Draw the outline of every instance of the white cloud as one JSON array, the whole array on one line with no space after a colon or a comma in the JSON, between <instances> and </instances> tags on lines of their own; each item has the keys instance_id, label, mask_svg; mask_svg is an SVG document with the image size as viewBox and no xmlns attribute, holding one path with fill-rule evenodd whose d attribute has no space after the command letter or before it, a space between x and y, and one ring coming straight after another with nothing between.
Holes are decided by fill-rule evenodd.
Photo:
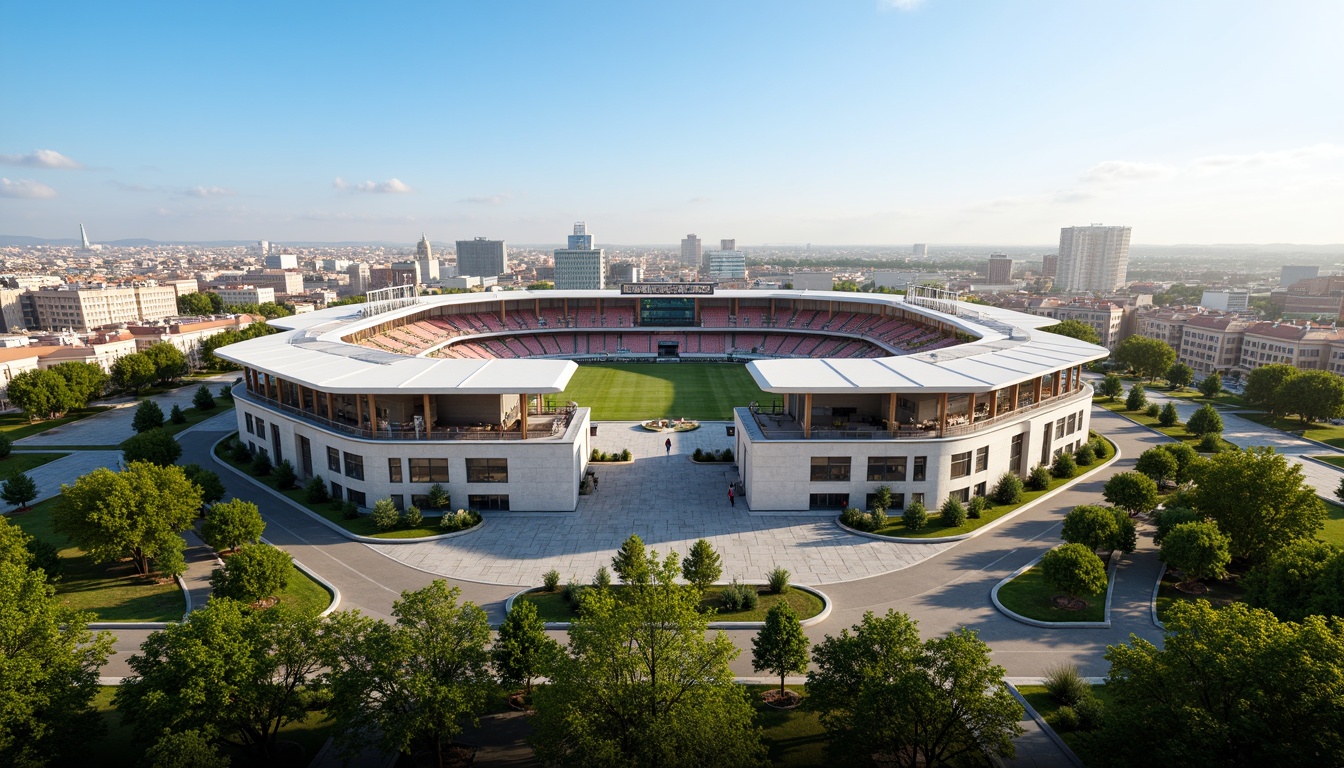
<instances>
[{"instance_id":1,"label":"white cloud","mask_svg":"<svg viewBox=\"0 0 1344 768\"><path fill-rule=\"evenodd\" d=\"M382 182L367 181L353 183L344 181L341 177L337 177L332 184L334 188L341 191L367 193L383 193L400 194L413 192L412 188L395 177Z\"/></svg>"},{"instance_id":2,"label":"white cloud","mask_svg":"<svg viewBox=\"0 0 1344 768\"><path fill-rule=\"evenodd\" d=\"M1326 143L1284 150L1239 154L1227 154L1207 156L1195 159L1192 165L1202 168L1240 167L1258 167L1279 166L1344 157L1344 146Z\"/></svg>"},{"instance_id":3,"label":"white cloud","mask_svg":"<svg viewBox=\"0 0 1344 768\"><path fill-rule=\"evenodd\" d=\"M477 196L471 196L458 200L462 203L486 205L501 205L511 200L513 196L510 194L505 193L500 194Z\"/></svg>"},{"instance_id":4,"label":"white cloud","mask_svg":"<svg viewBox=\"0 0 1344 768\"><path fill-rule=\"evenodd\" d=\"M1158 164L1116 160L1109 160L1098 163L1087 170L1082 174L1081 179L1086 183L1112 183L1151 179L1169 174L1172 170L1166 166Z\"/></svg>"},{"instance_id":5,"label":"white cloud","mask_svg":"<svg viewBox=\"0 0 1344 768\"><path fill-rule=\"evenodd\" d=\"M201 198L220 197L227 197L235 194L232 190L221 187L213 187L197 186L183 190L182 194L191 197Z\"/></svg>"},{"instance_id":6,"label":"white cloud","mask_svg":"<svg viewBox=\"0 0 1344 768\"><path fill-rule=\"evenodd\" d=\"M911 11L923 5L924 0L879 0L879 7L902 11Z\"/></svg>"},{"instance_id":7,"label":"white cloud","mask_svg":"<svg viewBox=\"0 0 1344 768\"><path fill-rule=\"evenodd\" d=\"M26 154L0 154L0 164L25 167L53 169L81 169L82 165L70 158L52 150L39 149Z\"/></svg>"},{"instance_id":8,"label":"white cloud","mask_svg":"<svg viewBox=\"0 0 1344 768\"><path fill-rule=\"evenodd\" d=\"M121 191L128 192L146 192L151 191L151 188L140 184L122 182L117 180L108 180L108 184Z\"/></svg>"},{"instance_id":9,"label":"white cloud","mask_svg":"<svg viewBox=\"0 0 1344 768\"><path fill-rule=\"evenodd\" d=\"M0 178L0 197L31 199L49 199L57 196L57 192L49 186L32 180Z\"/></svg>"}]
</instances>

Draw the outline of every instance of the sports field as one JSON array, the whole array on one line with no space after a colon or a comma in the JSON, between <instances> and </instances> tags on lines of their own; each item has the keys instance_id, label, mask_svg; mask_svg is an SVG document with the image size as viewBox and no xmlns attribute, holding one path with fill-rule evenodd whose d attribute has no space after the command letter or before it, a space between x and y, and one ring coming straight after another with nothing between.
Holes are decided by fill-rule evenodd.
<instances>
[{"instance_id":1,"label":"sports field","mask_svg":"<svg viewBox=\"0 0 1344 768\"><path fill-rule=\"evenodd\" d=\"M572 400L582 406L592 408L593 420L632 421L659 418L687 418L703 420L731 420L733 407L742 407L755 400L763 404L774 401L774 397L759 390L744 365L725 363L692 363L646 364L581 364L564 393L555 397L555 402L562 403Z\"/></svg>"}]
</instances>

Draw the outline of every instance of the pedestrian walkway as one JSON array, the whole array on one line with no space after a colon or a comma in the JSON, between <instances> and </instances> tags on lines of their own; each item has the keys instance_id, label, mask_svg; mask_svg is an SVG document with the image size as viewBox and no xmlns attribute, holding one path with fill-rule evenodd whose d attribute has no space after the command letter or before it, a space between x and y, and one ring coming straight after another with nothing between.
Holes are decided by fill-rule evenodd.
<instances>
[{"instance_id":1,"label":"pedestrian walkway","mask_svg":"<svg viewBox=\"0 0 1344 768\"><path fill-rule=\"evenodd\" d=\"M24 449L40 447L79 446L116 446L135 433L131 425L139 401L133 398L120 398L101 402L95 404L112 406L112 410L101 413L14 441L15 449ZM175 404L185 410L192 405L192 400L201 383L206 383L216 396L224 382L232 381L237 375L230 373L203 379L189 381L181 387L149 398L158 403L166 418Z\"/></svg>"},{"instance_id":2,"label":"pedestrian walkway","mask_svg":"<svg viewBox=\"0 0 1344 768\"><path fill-rule=\"evenodd\" d=\"M59 494L62 484L72 483L81 476L99 468L106 467L116 469L120 464L122 453L118 450L97 450L95 451L72 451L66 456L30 470L26 473L36 483L38 494L34 502L41 501Z\"/></svg>"}]
</instances>

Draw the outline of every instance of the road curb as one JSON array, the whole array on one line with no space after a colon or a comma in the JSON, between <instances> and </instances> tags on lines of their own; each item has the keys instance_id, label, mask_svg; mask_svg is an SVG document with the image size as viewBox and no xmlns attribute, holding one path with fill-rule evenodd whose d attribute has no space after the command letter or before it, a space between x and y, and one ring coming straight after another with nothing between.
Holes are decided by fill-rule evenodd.
<instances>
[{"instance_id":1,"label":"road curb","mask_svg":"<svg viewBox=\"0 0 1344 768\"><path fill-rule=\"evenodd\" d=\"M800 625L804 627L810 627L825 621L830 615L834 606L828 595L814 587L795 584L789 586L815 595L823 601L823 609L815 616L800 620ZM740 622L726 621L713 621L708 624L709 629L759 629L765 627L765 621L744 621ZM504 612L506 617L511 611L516 599L536 589L535 587L530 587L512 595L505 601ZM544 622L546 630L561 630L568 631L571 627L571 622Z\"/></svg>"},{"instance_id":2,"label":"road curb","mask_svg":"<svg viewBox=\"0 0 1344 768\"><path fill-rule=\"evenodd\" d=\"M1150 604L1151 621L1158 628L1165 630L1165 625L1158 617L1158 610L1157 601L1159 594L1162 581L1167 569L1167 565L1163 563L1160 568L1152 593Z\"/></svg>"},{"instance_id":3,"label":"road curb","mask_svg":"<svg viewBox=\"0 0 1344 768\"><path fill-rule=\"evenodd\" d=\"M1030 704L1012 683L1004 681L1009 691L1024 708L1025 712L1035 721L1040 728L1055 745L1076 768L1084 768L1083 763L1058 734Z\"/></svg>"},{"instance_id":4,"label":"road curb","mask_svg":"<svg viewBox=\"0 0 1344 768\"><path fill-rule=\"evenodd\" d=\"M1056 622L1033 619L1014 612L1004 606L998 598L999 591L1005 585L1042 561L1043 555L1036 558L996 584L992 590L990 596L995 608L1008 617L1021 623L1041 628L1058 629L1091 629L1111 627L1111 602L1120 558L1116 556L1108 569L1108 584L1105 596L1103 621Z\"/></svg>"}]
</instances>

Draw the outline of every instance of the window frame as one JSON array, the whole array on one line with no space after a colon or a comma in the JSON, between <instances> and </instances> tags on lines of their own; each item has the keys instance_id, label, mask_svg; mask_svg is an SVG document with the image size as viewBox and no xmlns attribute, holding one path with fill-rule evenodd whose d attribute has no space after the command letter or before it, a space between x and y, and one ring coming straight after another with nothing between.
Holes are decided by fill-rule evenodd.
<instances>
[{"instance_id":1,"label":"window frame","mask_svg":"<svg viewBox=\"0 0 1344 768\"><path fill-rule=\"evenodd\" d=\"M904 482L907 474L908 457L904 456L869 456L866 477L869 482Z\"/></svg>"},{"instance_id":2,"label":"window frame","mask_svg":"<svg viewBox=\"0 0 1344 768\"><path fill-rule=\"evenodd\" d=\"M408 466L410 483L449 483L449 460L445 458L421 457L410 457Z\"/></svg>"},{"instance_id":3,"label":"window frame","mask_svg":"<svg viewBox=\"0 0 1344 768\"><path fill-rule=\"evenodd\" d=\"M465 482L472 483L508 483L508 457L486 457L484 458L469 458L465 459L467 477Z\"/></svg>"},{"instance_id":4,"label":"window frame","mask_svg":"<svg viewBox=\"0 0 1344 768\"><path fill-rule=\"evenodd\" d=\"M851 470L852 460L850 456L815 456L810 458L810 481L815 482L849 482L852 474Z\"/></svg>"},{"instance_id":5,"label":"window frame","mask_svg":"<svg viewBox=\"0 0 1344 768\"><path fill-rule=\"evenodd\" d=\"M953 454L949 465L950 479L957 479L969 476L971 474L972 458L972 451L966 451L959 453Z\"/></svg>"}]
</instances>

